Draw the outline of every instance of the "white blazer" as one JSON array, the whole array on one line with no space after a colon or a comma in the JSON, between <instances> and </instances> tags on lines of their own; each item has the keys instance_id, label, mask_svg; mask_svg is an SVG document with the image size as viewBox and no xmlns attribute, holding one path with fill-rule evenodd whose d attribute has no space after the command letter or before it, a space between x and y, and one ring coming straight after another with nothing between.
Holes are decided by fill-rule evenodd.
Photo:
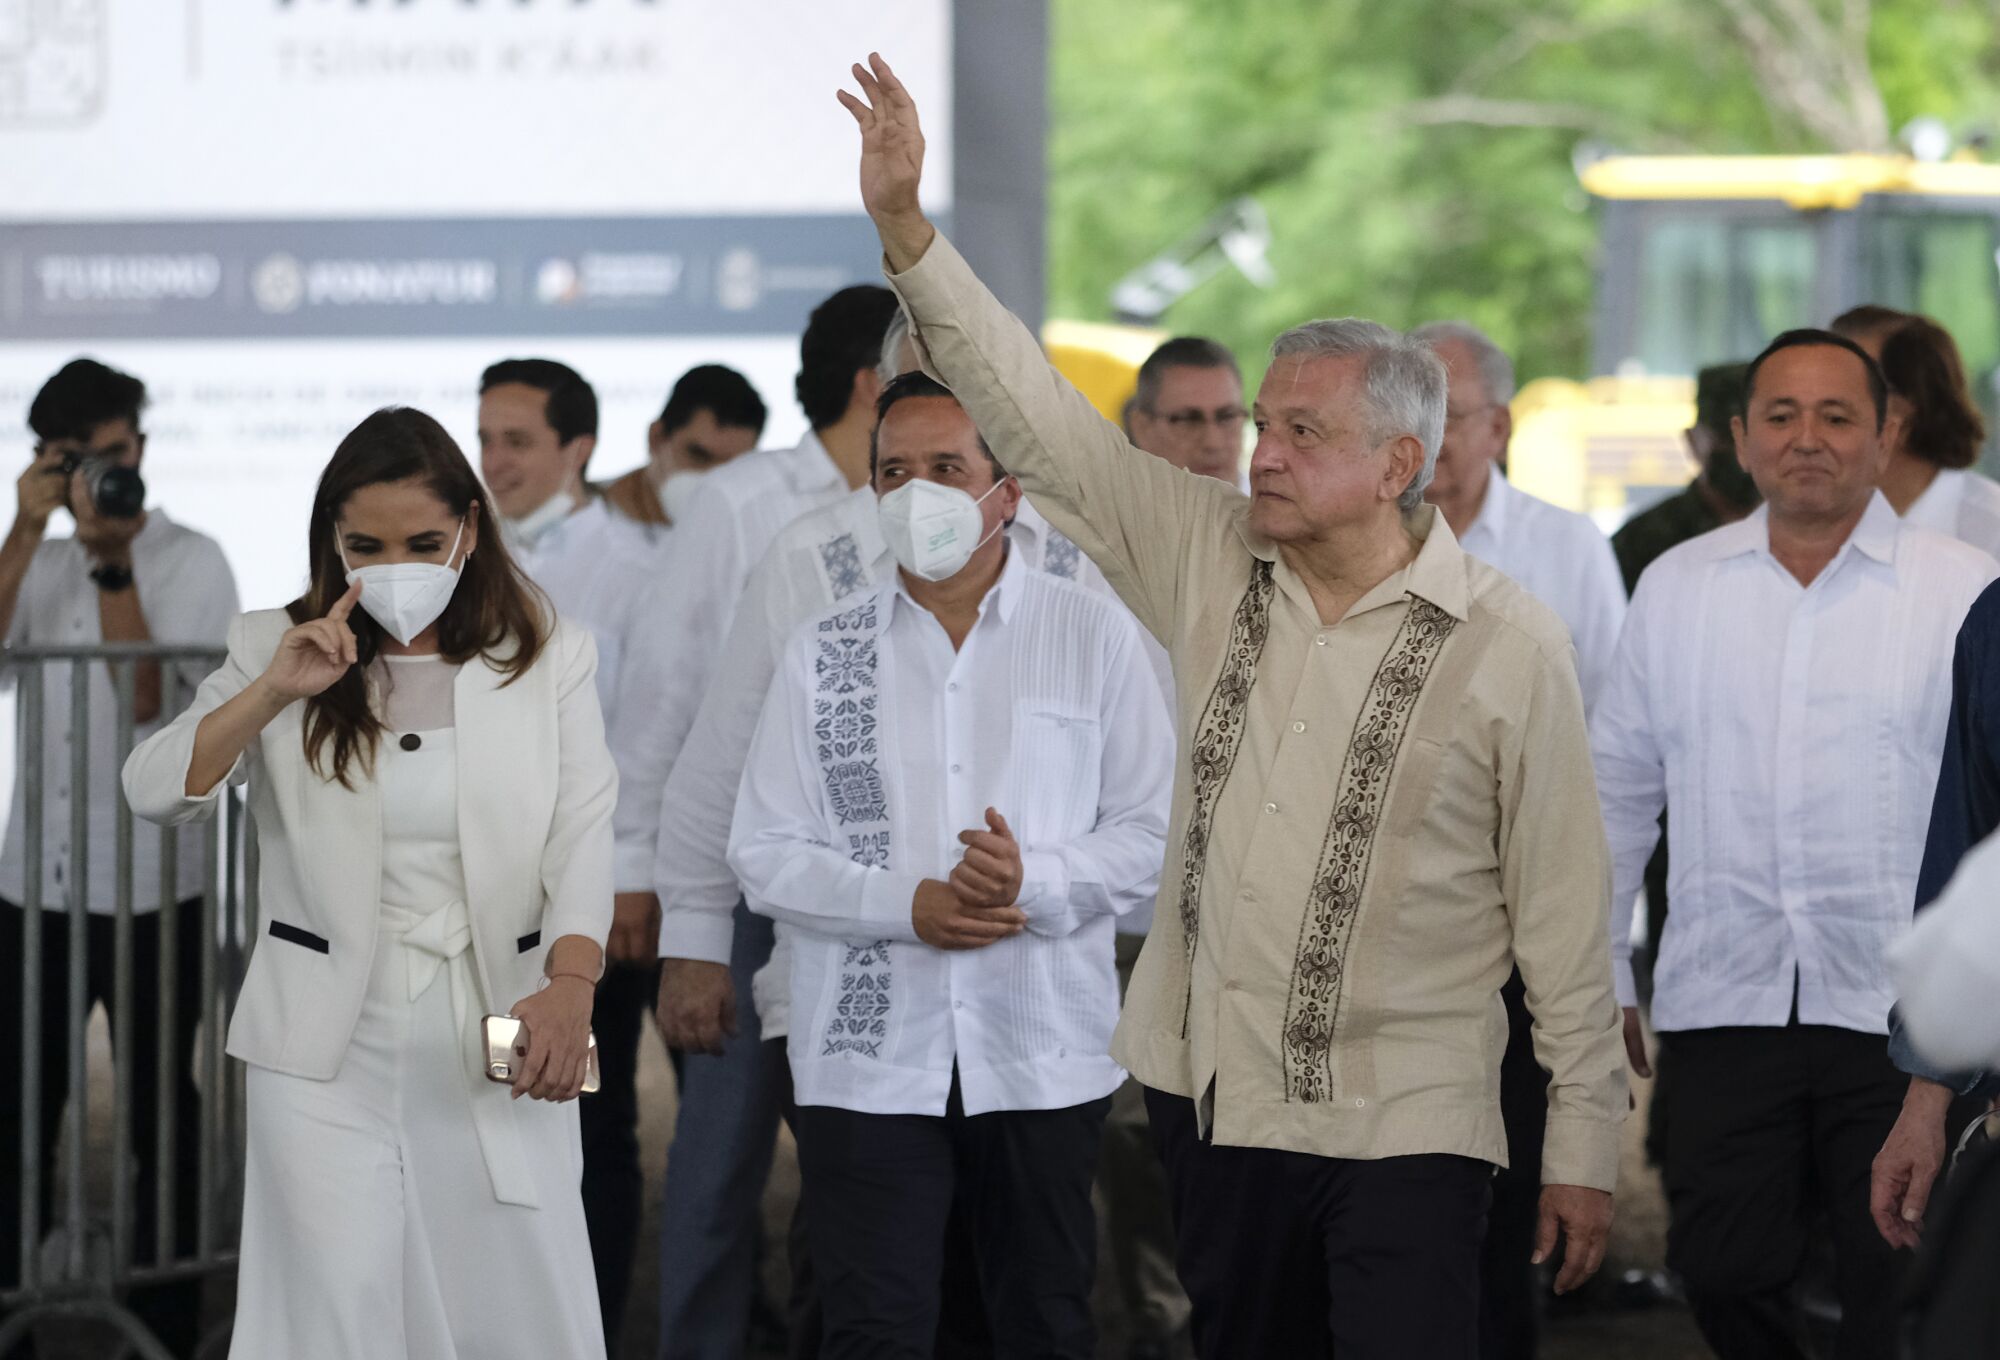
<instances>
[{"instance_id":1,"label":"white blazer","mask_svg":"<svg viewBox=\"0 0 2000 1360\"><path fill-rule=\"evenodd\" d=\"M316 772L304 758L302 701L292 704L267 726L210 794L192 799L184 793L198 723L263 673L291 621L282 609L243 614L230 627L226 662L203 682L190 709L134 750L122 773L127 798L139 817L173 825L211 815L226 784L249 783L248 804L260 835L261 931L229 1029L227 1051L247 1063L309 1079L330 1080L338 1071L360 1012L376 948L383 832L379 785L364 771L351 767L352 790ZM535 989L549 943L571 933L604 943L612 921L612 814L617 785L594 685L596 654L589 632L557 622L540 658L514 682L479 659L462 666L454 690L460 841L479 979L490 1007L501 1012Z\"/></svg>"}]
</instances>

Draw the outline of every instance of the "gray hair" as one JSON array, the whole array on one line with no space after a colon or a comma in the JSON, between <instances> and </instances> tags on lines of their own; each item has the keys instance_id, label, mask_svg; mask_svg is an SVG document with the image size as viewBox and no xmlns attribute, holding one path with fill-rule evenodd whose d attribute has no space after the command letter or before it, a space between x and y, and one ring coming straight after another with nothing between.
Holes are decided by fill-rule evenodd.
<instances>
[{"instance_id":1,"label":"gray hair","mask_svg":"<svg viewBox=\"0 0 2000 1360\"><path fill-rule=\"evenodd\" d=\"M1512 360L1491 338L1471 323L1454 320L1426 323L1410 332L1411 337L1434 347L1442 343L1455 342L1471 350L1488 401L1497 405L1509 403L1515 394L1515 372Z\"/></svg>"},{"instance_id":2,"label":"gray hair","mask_svg":"<svg viewBox=\"0 0 2000 1360\"><path fill-rule=\"evenodd\" d=\"M878 378L885 387L903 373L901 350L911 337L911 324L906 312L899 306L894 313L884 335L877 367Z\"/></svg>"},{"instance_id":3,"label":"gray hair","mask_svg":"<svg viewBox=\"0 0 2000 1360\"><path fill-rule=\"evenodd\" d=\"M1362 358L1365 362L1364 396L1374 416L1369 436L1378 442L1406 435L1416 438L1423 449L1423 464L1399 498L1399 507L1407 512L1418 508L1434 474L1445 422L1446 368L1430 346L1376 322L1355 318L1314 320L1286 331L1272 343L1272 358Z\"/></svg>"}]
</instances>

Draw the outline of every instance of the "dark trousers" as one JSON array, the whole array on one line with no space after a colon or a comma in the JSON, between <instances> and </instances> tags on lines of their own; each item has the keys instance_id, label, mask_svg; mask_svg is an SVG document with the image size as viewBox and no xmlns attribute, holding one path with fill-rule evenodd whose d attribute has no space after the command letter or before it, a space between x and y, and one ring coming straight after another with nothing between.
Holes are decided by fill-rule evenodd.
<instances>
[{"instance_id":1,"label":"dark trousers","mask_svg":"<svg viewBox=\"0 0 2000 1360\"><path fill-rule=\"evenodd\" d=\"M157 914L135 915L132 933L132 1053L114 1056L130 1070L132 1147L136 1159L134 1260L143 1266L155 1262L158 1178L156 1131L163 1116L174 1121L174 1241L177 1254L194 1252L199 1204L199 1097L192 1079L193 1046L200 1013L201 899L180 903L172 937L177 975L173 1013L162 1016L159 983L161 930ZM0 1286L19 1281L19 1228L23 1212L20 1179L23 1059L20 1005L24 960L22 908L0 901L0 995L8 1008L0 1025ZM41 918L40 1126L36 1131L42 1167L38 1220L46 1232L56 1203L55 1148L68 1087L70 939L67 914L46 910ZM187 1280L135 1289L129 1301L134 1312L177 1355L191 1354L199 1332L201 1281ZM115 1022L120 1001L114 992L114 917L94 915L88 918L85 1012L101 1002ZM176 1064L168 1093L171 1109L163 1108L158 1056L159 1026L171 1023Z\"/></svg>"},{"instance_id":2,"label":"dark trousers","mask_svg":"<svg viewBox=\"0 0 2000 1360\"><path fill-rule=\"evenodd\" d=\"M1362 1162L1271 1149L1217 1146L1198 1137L1194 1102L1148 1088L1149 1115L1167 1168L1177 1235L1180 1278L1190 1297L1196 1352L1205 1360L1275 1357L1306 1360L1472 1360L1478 1348L1480 1254L1494 1171L1489 1163L1434 1153Z\"/></svg>"},{"instance_id":3,"label":"dark trousers","mask_svg":"<svg viewBox=\"0 0 2000 1360\"><path fill-rule=\"evenodd\" d=\"M649 964L625 962L610 964L598 986L591 1019L600 1065L600 1090L581 1099L578 1106L583 1156L582 1194L608 1348L615 1349L629 1295L644 1199L644 1177L639 1160L637 1074L639 1048L655 1006L660 970L657 961Z\"/></svg>"},{"instance_id":4,"label":"dark trousers","mask_svg":"<svg viewBox=\"0 0 2000 1360\"><path fill-rule=\"evenodd\" d=\"M956 1081L943 1116L868 1114L822 1106L798 1107L797 1125L806 1228L823 1311L821 1354L827 1360L930 1360L937 1340L948 1226L955 1201L961 1206L974 1243L974 1262L997 1356L1086 1360L1096 1354L1091 1299L1095 1265L1096 1224L1091 1195L1108 1098L1062 1109L965 1115Z\"/></svg>"},{"instance_id":5,"label":"dark trousers","mask_svg":"<svg viewBox=\"0 0 2000 1360\"><path fill-rule=\"evenodd\" d=\"M970 1235L967 1231L962 1192L954 1200L943 1249L940 1313L934 1360L989 1360L993 1353ZM788 1360L818 1360L823 1326L818 1284L813 1274L803 1197L797 1202L788 1231L788 1257L793 1278L789 1302L790 1339L787 1351ZM783 1095L783 1117L797 1140L799 1132L798 1114L787 1067ZM787 1040L782 1037L765 1041L782 1049Z\"/></svg>"},{"instance_id":6,"label":"dark trousers","mask_svg":"<svg viewBox=\"0 0 2000 1360\"><path fill-rule=\"evenodd\" d=\"M1480 1341L1481 1360L1533 1360L1537 1350L1542 1290L1539 1273L1531 1263L1539 1209L1542 1153L1547 1114L1548 1074L1537 1064L1532 1041L1532 1020L1525 1003L1523 981L1517 970L1501 991L1510 1029L1501 1067L1501 1105L1509 1152L1509 1166L1496 1172L1482 1263Z\"/></svg>"},{"instance_id":7,"label":"dark trousers","mask_svg":"<svg viewBox=\"0 0 2000 1360\"><path fill-rule=\"evenodd\" d=\"M1837 1263L1836 1286L1842 1314L1836 1360L1892 1360L1904 1260L1881 1239L1871 1220L1868 1204L1871 1163L1896 1120L1908 1081L1889 1064L1884 1037L1836 1028L1795 1024L1784 1028L1723 1028L1669 1033L1660 1039L1674 1066L1664 1175L1670 1210L1668 1264L1681 1275L1698 1325L1720 1360L1798 1360L1813 1353L1802 1340L1793 1289L1818 1223L1829 1226Z\"/></svg>"}]
</instances>

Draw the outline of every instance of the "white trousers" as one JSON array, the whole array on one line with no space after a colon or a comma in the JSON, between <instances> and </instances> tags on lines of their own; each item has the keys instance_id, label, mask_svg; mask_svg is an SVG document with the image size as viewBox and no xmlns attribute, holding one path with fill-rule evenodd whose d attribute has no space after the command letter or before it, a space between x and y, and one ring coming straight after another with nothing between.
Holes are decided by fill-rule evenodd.
<instances>
[{"instance_id":1,"label":"white trousers","mask_svg":"<svg viewBox=\"0 0 2000 1360\"><path fill-rule=\"evenodd\" d=\"M361 1016L338 1075L323 1083L251 1067L247 1079L248 1148L238 1301L230 1356L241 1360L604 1360L605 1346L580 1192L581 1156L576 1107L522 1099L500 1115L514 1121L539 1208L499 1202L473 1125L473 1100L509 1101L508 1088L483 1082L469 1088L470 1037L458 1031L446 976L438 975L413 1000L406 944L384 929Z\"/></svg>"}]
</instances>

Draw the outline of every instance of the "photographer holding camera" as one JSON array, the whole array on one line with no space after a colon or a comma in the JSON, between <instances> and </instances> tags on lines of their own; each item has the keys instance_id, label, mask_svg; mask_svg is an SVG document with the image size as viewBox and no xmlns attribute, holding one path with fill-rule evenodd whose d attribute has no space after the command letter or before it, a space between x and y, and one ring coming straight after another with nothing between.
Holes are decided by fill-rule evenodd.
<instances>
[{"instance_id":1,"label":"photographer holding camera","mask_svg":"<svg viewBox=\"0 0 2000 1360\"><path fill-rule=\"evenodd\" d=\"M0 862L0 979L22 978L26 808L36 798L42 807L41 884L45 916L41 937L41 1126L35 1132L44 1165L51 1165L67 1088L70 947L60 914L70 909L74 876L71 821L74 799L87 799L88 992L83 1007L133 1005L134 1053L114 1056L131 1064L139 1262L151 1263L157 1178L164 1171L176 1184L176 1252L194 1247L199 1131L190 1057L198 1015L203 858L199 833L181 833L173 896L180 905L171 940L162 940L161 837L143 833L133 836L133 986L130 998L113 995L113 924L117 891L116 824L120 795L115 693L109 665L91 665L87 724L72 713L69 663L47 663L41 731L18 731L14 797ZM27 423L37 438L33 462L19 477L16 517L0 548L0 631L9 647L148 641L221 647L238 606L235 583L218 543L145 507L140 416L147 395L142 381L89 359L76 359L47 381L30 406ZM131 1305L177 1355L192 1353L198 1320L199 1280L135 1290ZM0 1223L19 1224L21 1114L18 1099L7 1098L0 1116ZM159 664L136 666L132 715L136 742L168 720ZM19 1095L23 1054L18 1036L0 1038L0 1091ZM166 1091L160 1088L155 1034L171 1024L179 1058ZM171 1015L161 1013L160 949L174 949L178 978ZM18 1280L18 1232L0 1233L0 1291ZM174 1167L156 1167L153 1128L170 1116L176 1127ZM72 788L72 742L88 740L89 776L86 788ZM179 662L181 707L210 667ZM42 773L37 788L26 782L28 742L42 741ZM48 538L49 519L62 509L74 520L74 536ZM48 1227L54 1176L43 1176L39 1222ZM0 685L11 686L19 674L11 663L0 670Z\"/></svg>"}]
</instances>

